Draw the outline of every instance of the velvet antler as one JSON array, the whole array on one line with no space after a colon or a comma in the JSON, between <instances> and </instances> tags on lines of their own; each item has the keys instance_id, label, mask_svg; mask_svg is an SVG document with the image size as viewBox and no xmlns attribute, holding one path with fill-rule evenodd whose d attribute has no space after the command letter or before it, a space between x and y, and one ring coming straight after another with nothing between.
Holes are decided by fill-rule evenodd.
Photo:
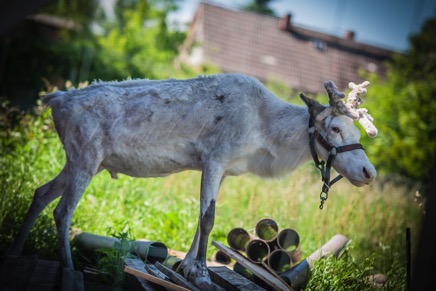
<instances>
[{"instance_id":1,"label":"velvet antler","mask_svg":"<svg viewBox=\"0 0 436 291\"><path fill-rule=\"evenodd\" d=\"M368 91L366 89L370 84L368 80L358 85L352 82L349 83L349 87L351 91L348 95L347 103L346 105L349 110L350 111L358 115L359 122L365 130L370 137L375 137L378 132L376 128L373 124L374 120L370 114L368 114L368 110L364 108L358 108L359 105L363 103L363 101L360 97L360 94L364 94Z\"/></svg>"},{"instance_id":2,"label":"velvet antler","mask_svg":"<svg viewBox=\"0 0 436 291\"><path fill-rule=\"evenodd\" d=\"M367 81L366 81L358 85L352 82L348 83L351 90L348 96L346 104L344 101L346 95L338 90L335 84L331 81L326 81L324 85L329 97L329 102L330 106L319 114L316 119L320 120L326 118L329 114L340 115L346 115L354 120L358 120L370 137L375 137L377 134L377 130L373 123L373 118L368 113L367 109L357 107L364 102L360 97L360 94L367 92L366 88L371 84Z\"/></svg>"}]
</instances>

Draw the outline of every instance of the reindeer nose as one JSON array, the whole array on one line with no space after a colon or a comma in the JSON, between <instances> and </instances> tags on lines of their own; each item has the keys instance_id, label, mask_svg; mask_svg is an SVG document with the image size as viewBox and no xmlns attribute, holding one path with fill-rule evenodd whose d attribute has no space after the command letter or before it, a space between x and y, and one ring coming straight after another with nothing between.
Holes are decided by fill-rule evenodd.
<instances>
[{"instance_id":1,"label":"reindeer nose","mask_svg":"<svg viewBox=\"0 0 436 291\"><path fill-rule=\"evenodd\" d=\"M369 173L365 167L363 167L363 173L366 179L370 179L371 177Z\"/></svg>"},{"instance_id":2,"label":"reindeer nose","mask_svg":"<svg viewBox=\"0 0 436 291\"><path fill-rule=\"evenodd\" d=\"M371 168L369 169L368 169L365 167L364 166L362 170L363 174L363 175L367 180L372 181L375 177L376 176L375 169L372 170Z\"/></svg>"}]
</instances>

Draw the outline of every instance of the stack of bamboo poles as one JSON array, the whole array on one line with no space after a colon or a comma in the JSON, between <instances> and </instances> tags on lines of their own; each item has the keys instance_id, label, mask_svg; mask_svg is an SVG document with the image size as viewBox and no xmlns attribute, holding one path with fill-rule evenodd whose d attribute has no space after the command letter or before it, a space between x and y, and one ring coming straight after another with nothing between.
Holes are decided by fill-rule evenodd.
<instances>
[{"instance_id":1,"label":"stack of bamboo poles","mask_svg":"<svg viewBox=\"0 0 436 291\"><path fill-rule=\"evenodd\" d=\"M299 248L300 238L297 232L290 228L285 228L280 231L276 222L268 217L259 221L256 225L255 230L255 234L251 235L249 232L242 228L234 228L226 235L229 248L217 243L213 244L237 261L233 266L233 270L261 286L264 286L265 278L257 277L263 274L258 267L262 267L271 274L289 287L289 290L298 290L306 285L308 281L310 273L315 261L330 255L338 256L341 251L350 240L344 236L338 233L321 247L305 259L300 262L301 254L301 249ZM244 252L247 260L244 261ZM235 254L240 252L240 256Z\"/></svg>"},{"instance_id":2,"label":"stack of bamboo poles","mask_svg":"<svg viewBox=\"0 0 436 291\"><path fill-rule=\"evenodd\" d=\"M257 222L254 235L249 234L249 232L242 228L234 228L230 230L227 236L227 242L230 247L238 251L243 252L250 261L256 264L262 265L263 263L267 264L270 268L276 272L283 272L295 265L300 259L301 253L299 246L300 239L298 234L293 228L285 228L279 231L279 227L275 221L269 218L265 218ZM240 265L237 262L234 267L235 271L243 272Z\"/></svg>"},{"instance_id":3,"label":"stack of bamboo poles","mask_svg":"<svg viewBox=\"0 0 436 291\"><path fill-rule=\"evenodd\" d=\"M335 235L319 249L314 252L305 259L300 262L301 252L299 247L300 239L298 233L290 228L285 228L279 231L279 227L274 220L267 218L261 220L256 224L255 231L252 235L243 228L235 228L230 231L227 236L228 247L214 240L212 244L220 250L220 262L224 256L228 265L232 259L237 260L232 269L260 286L267 285L275 290L298 290L306 285L315 261L330 255L338 256L350 239L340 234ZM75 235L73 244L84 251L94 251L107 248L119 248L138 256L149 265L158 264L175 271L183 258L173 253L169 253L169 249L162 242L144 241L122 241L116 238L100 236L84 232L80 232ZM242 253L246 253L246 257Z\"/></svg>"}]
</instances>

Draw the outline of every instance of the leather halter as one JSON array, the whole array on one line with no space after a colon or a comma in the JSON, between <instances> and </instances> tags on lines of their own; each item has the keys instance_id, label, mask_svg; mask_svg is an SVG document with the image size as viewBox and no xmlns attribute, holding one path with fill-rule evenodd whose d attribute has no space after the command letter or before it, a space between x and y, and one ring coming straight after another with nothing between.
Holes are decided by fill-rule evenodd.
<instances>
[{"instance_id":1,"label":"leather halter","mask_svg":"<svg viewBox=\"0 0 436 291\"><path fill-rule=\"evenodd\" d=\"M364 150L363 146L359 143L352 144L336 147L323 137L315 126L315 122L311 116L309 119L309 143L312 156L316 166L321 172L323 185L320 194L320 204L319 208L323 209L324 202L327 200L330 187L335 183L340 180L344 176L339 175L330 181L330 172L333 161L337 155L337 154L353 150L360 149ZM318 155L316 150L315 141L317 141L329 154L327 161L319 160Z\"/></svg>"}]
</instances>

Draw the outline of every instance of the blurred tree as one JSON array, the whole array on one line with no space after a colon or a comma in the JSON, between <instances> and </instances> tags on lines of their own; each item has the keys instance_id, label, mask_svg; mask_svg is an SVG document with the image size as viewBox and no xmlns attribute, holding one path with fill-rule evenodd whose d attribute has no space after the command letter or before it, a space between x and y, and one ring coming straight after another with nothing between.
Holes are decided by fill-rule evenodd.
<instances>
[{"instance_id":1,"label":"blurred tree","mask_svg":"<svg viewBox=\"0 0 436 291\"><path fill-rule=\"evenodd\" d=\"M375 123L379 130L379 136L370 142L371 146L367 147L368 154L375 159L376 167L383 173L397 173L404 177L403 181L413 181L428 184L432 170L435 166L436 140L436 77L436 18L431 18L425 22L420 33L410 38L410 48L407 54L399 54L395 56L390 64L386 78L382 79L374 75L370 77L372 85L369 94L375 96L377 102L368 102L367 106L375 120Z\"/></svg>"},{"instance_id":2,"label":"blurred tree","mask_svg":"<svg viewBox=\"0 0 436 291\"><path fill-rule=\"evenodd\" d=\"M275 16L276 16L275 12L269 7L270 3L274 1L275 0L252 0L251 2L243 6L242 7L243 10L255 12L268 15Z\"/></svg>"},{"instance_id":3,"label":"blurred tree","mask_svg":"<svg viewBox=\"0 0 436 291\"><path fill-rule=\"evenodd\" d=\"M45 85L44 81L54 84L63 89L66 80L70 80L75 84L82 81L97 79L109 80L131 78L153 78L168 77L171 71L172 60L177 54L177 47L184 40L185 32L171 31L167 28L165 20L168 12L176 9L175 0L158 1L154 0L113 0L112 5L104 6L111 1L86 0L68 1L56 0L38 12L38 16L22 21L21 25L0 38L0 95L12 100L14 104L32 106L36 100L39 92Z\"/></svg>"},{"instance_id":4,"label":"blurred tree","mask_svg":"<svg viewBox=\"0 0 436 291\"><path fill-rule=\"evenodd\" d=\"M150 1L140 0L135 1L119 0L115 8L116 19L109 19L103 24L104 32L95 36L95 46L90 53L93 57L88 78L111 79L117 79L129 77L138 78L159 78L168 77L168 71L173 59L177 54L177 49L185 37L184 33L176 31L169 31L166 25L165 19L168 12L175 8L172 1L160 2L160 6L153 6Z\"/></svg>"}]
</instances>

